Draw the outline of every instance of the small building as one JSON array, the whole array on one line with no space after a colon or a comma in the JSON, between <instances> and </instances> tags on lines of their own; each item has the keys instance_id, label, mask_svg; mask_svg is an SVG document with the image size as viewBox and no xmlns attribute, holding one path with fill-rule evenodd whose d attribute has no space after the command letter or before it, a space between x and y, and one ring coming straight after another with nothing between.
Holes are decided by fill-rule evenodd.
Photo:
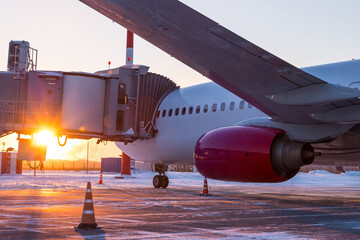
<instances>
[{"instance_id":1,"label":"small building","mask_svg":"<svg viewBox=\"0 0 360 240\"><path fill-rule=\"evenodd\" d=\"M17 152L8 152L2 151L0 155L0 174L22 174L22 161L18 160L17 156Z\"/></svg>"},{"instance_id":2,"label":"small building","mask_svg":"<svg viewBox=\"0 0 360 240\"><path fill-rule=\"evenodd\" d=\"M101 170L104 172L121 173L121 158L101 158Z\"/></svg>"},{"instance_id":3,"label":"small building","mask_svg":"<svg viewBox=\"0 0 360 240\"><path fill-rule=\"evenodd\" d=\"M121 173L122 159L123 158L101 158L101 169L103 172L116 173ZM135 160L133 159L131 159L131 170L135 171L133 172L135 173L136 166L135 164Z\"/></svg>"}]
</instances>

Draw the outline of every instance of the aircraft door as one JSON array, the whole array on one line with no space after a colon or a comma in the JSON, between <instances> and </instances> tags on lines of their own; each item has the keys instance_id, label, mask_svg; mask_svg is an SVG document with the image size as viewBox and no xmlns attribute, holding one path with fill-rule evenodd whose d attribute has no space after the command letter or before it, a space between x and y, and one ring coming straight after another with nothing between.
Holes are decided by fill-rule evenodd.
<instances>
[{"instance_id":1,"label":"aircraft door","mask_svg":"<svg viewBox=\"0 0 360 240\"><path fill-rule=\"evenodd\" d=\"M359 90L360 88L360 81L354 81L356 82L352 82L348 87Z\"/></svg>"}]
</instances>

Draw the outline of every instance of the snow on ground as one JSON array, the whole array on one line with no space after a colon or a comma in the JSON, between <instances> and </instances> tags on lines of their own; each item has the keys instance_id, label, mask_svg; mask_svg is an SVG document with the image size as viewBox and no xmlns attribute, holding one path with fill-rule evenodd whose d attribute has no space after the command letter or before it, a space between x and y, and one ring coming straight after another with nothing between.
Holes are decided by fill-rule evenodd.
<instances>
[{"instance_id":1,"label":"snow on ground","mask_svg":"<svg viewBox=\"0 0 360 240\"><path fill-rule=\"evenodd\" d=\"M104 185L97 184L99 180L99 171L90 171L88 175L83 171L78 172L66 171L46 171L43 173L38 172L36 177L33 176L33 172L25 172L21 175L0 175L0 190L33 189L58 189L77 188L82 189L86 187L86 182L90 180L93 188L109 188L144 187L152 187L152 179L155 173L139 170L131 178L127 178L123 180L115 179L116 174L106 173L103 174ZM242 183L218 181L209 179L208 184L213 187L218 186L248 186L267 185L283 187L303 187L305 188L313 186L346 187L360 187L360 172L348 172L338 175L329 173L325 171L313 171L309 173L300 173L292 179L286 182L280 183L268 183L262 184L256 183ZM197 173L190 173L168 172L167 174L170 180L170 187L195 186L202 186L204 177Z\"/></svg>"},{"instance_id":2,"label":"snow on ground","mask_svg":"<svg viewBox=\"0 0 360 240\"><path fill-rule=\"evenodd\" d=\"M83 171L78 172L64 171L47 171L34 177L32 172L25 172L21 175L0 175L0 190L41 189L57 190L76 189L85 189L87 180L91 182L94 189L114 189L143 187L148 188L152 187L152 179L155 173L144 171L137 171L131 178L127 178L123 180L115 179L116 174L107 173L103 174L104 185L98 184L100 174L96 171L92 171L87 174ZM133 231L135 232L121 231L117 232L113 235L109 233L103 236L89 234L82 236L85 239L168 239L263 239L271 240L274 239L312 239L307 237L298 236L294 233L281 230L274 232L255 232L257 228L248 228L228 227L215 229L203 228L193 229L194 231L164 233L160 235L156 232L148 231ZM267 187L285 188L286 190L296 188L306 188L302 193L312 192L319 193L319 189L330 189L331 195L333 188L353 188L356 190L360 185L360 172L349 172L339 175L329 173L325 171L313 171L309 173L300 173L292 179L286 182L280 183L255 184L251 183L239 183L208 180L211 187L219 189L231 189L231 186L245 186L237 188L238 189L249 191L256 188L254 186L261 186L259 191L263 191ZM170 188L183 187L189 186L198 188L200 193L202 188L204 177L197 173L191 173L167 172L170 179ZM359 222L350 220L345 222L337 221L332 218L327 221L317 223L325 227L347 229L352 225L354 229L359 227ZM205 212L196 212L202 209L198 207L192 209L184 207L184 210L193 210L193 217L208 218L212 217L217 218L221 218L221 213L216 210ZM170 199L170 196L167 201L152 201L148 201L145 197L140 205L147 207L154 206L169 207L168 203L171 199L171 204L175 204L183 197ZM134 204L134 202L123 201L115 203L117 207L123 209L138 208L139 204ZM3 213L2 216L10 217L12 220L25 217L16 213ZM262 214L261 205L267 205L267 202L251 201L253 202L245 202L245 205L253 204L260 205L260 209L257 214ZM121 218L121 222L141 223L142 219L127 219ZM102 218L102 224L113 224L114 219L107 216L107 218ZM16 227L16 231L37 231L32 229ZM31 215L28 222L35 221L34 223L38 223L36 219ZM12 198L11 203L15 205L17 200ZM82 197L78 201L80 207L82 203ZM41 207L47 207L50 205L45 205L41 202ZM26 200L20 199L22 205ZM106 204L110 208L112 203ZM296 208L296 212L302 209ZM0 223L7 223L0 220ZM277 190L273 188L269 191ZM106 219L110 223L105 223Z\"/></svg>"},{"instance_id":3,"label":"snow on ground","mask_svg":"<svg viewBox=\"0 0 360 240\"><path fill-rule=\"evenodd\" d=\"M308 240L313 238L305 238L293 235L289 233L283 232L275 232L253 233L249 233L245 232L250 229L243 228L245 229L239 228L223 228L225 229L220 229L214 230L208 229L201 231L199 228L199 232L174 233L167 233L161 234L160 238L158 233L138 231L134 236L130 234L126 236L126 239L139 239L138 233L142 235L144 239L160 239L158 238L165 239L180 240L201 239L214 239L214 237L204 237L209 235L213 236L217 236L216 239L231 240L235 239L248 240L252 240L256 239L261 240L303 240L307 239Z\"/></svg>"}]
</instances>

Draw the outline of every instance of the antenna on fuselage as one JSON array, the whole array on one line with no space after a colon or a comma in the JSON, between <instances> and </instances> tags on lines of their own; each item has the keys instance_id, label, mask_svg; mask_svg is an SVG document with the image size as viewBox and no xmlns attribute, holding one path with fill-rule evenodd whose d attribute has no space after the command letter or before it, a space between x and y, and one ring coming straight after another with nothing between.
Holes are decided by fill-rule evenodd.
<instances>
[{"instance_id":1,"label":"antenna on fuselage","mask_svg":"<svg viewBox=\"0 0 360 240\"><path fill-rule=\"evenodd\" d=\"M134 39L134 33L128 30L127 31L127 39L126 60L126 66L130 66L133 65L133 55Z\"/></svg>"}]
</instances>

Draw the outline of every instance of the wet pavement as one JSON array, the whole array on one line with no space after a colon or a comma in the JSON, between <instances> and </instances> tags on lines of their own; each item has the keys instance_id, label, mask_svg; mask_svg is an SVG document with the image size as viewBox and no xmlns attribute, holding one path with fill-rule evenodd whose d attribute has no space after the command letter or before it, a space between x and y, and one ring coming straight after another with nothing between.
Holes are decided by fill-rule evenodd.
<instances>
[{"instance_id":1,"label":"wet pavement","mask_svg":"<svg viewBox=\"0 0 360 240\"><path fill-rule=\"evenodd\" d=\"M199 195L203 186L171 187L167 189L155 189L151 187L132 187L108 189L93 189L96 223L103 228L99 230L75 230L74 227L80 223L85 193L85 182L84 190L74 189L59 190L53 189L0 190L0 239L151 239L155 238L168 239L199 239L203 238L242 239L360 239L360 189L353 187L343 188L324 186L317 186L298 188L294 188L290 186L260 185L254 186L249 185L228 187L224 188L217 186L210 189L211 196L205 197Z\"/></svg>"}]
</instances>

